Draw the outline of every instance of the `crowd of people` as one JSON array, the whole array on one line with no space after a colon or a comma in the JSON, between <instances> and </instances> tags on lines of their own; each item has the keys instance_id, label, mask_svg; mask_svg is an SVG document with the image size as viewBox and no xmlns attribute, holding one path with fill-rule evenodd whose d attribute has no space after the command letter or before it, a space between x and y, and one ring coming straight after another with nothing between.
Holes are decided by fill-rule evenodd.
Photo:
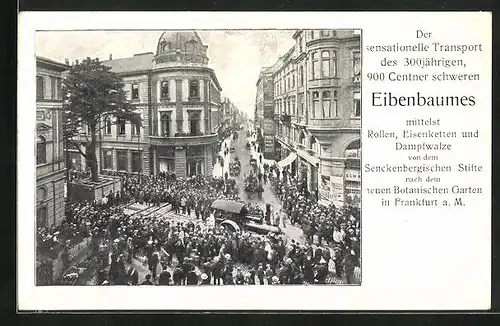
<instances>
[{"instance_id":1,"label":"crowd of people","mask_svg":"<svg viewBox=\"0 0 500 326\"><path fill-rule=\"evenodd\" d=\"M326 206L319 204L316 195L308 191L306 184L290 177L286 180L278 178L277 167L270 167L268 170L268 177L275 193L283 204L283 209L290 220L291 224L299 226L303 231L305 236L310 243L315 242L321 245L324 243L331 247L342 256L349 255L356 257L360 257L360 212L359 206L346 204L341 208L336 208L333 204ZM356 261L354 265L358 266L360 261Z\"/></svg>"},{"instance_id":2,"label":"crowd of people","mask_svg":"<svg viewBox=\"0 0 500 326\"><path fill-rule=\"evenodd\" d=\"M111 192L99 202L76 202L68 200L66 204L66 221L56 229L38 229L38 251L54 259L61 251L63 259L67 264L68 249L86 238L91 238L91 250L96 263L97 285L197 285L214 284L219 285L238 284L324 284L333 282L333 277L344 278L347 283L354 283L354 268L360 264L360 214L358 206L347 205L339 210L334 205L323 206L318 203L317 196L307 190L307 186L274 166L266 165L264 169L259 169L260 176L252 173L256 186L269 181L273 191L283 204L279 219L272 216L272 224L281 226L285 218L302 229L307 240L304 244L273 233L264 236L249 232L236 233L217 226L211 204L217 199L227 199L241 202L235 180L226 175L220 178L197 175L189 178L177 178L173 173L161 173L156 176L121 173L122 189L117 192ZM125 212L124 205L133 201L150 207L169 203L173 212L186 218L176 222L159 215ZM263 211L258 205L246 203L250 215L264 216ZM139 261L150 271L143 282L136 268ZM74 179L82 177L75 174Z\"/></svg>"}]
</instances>

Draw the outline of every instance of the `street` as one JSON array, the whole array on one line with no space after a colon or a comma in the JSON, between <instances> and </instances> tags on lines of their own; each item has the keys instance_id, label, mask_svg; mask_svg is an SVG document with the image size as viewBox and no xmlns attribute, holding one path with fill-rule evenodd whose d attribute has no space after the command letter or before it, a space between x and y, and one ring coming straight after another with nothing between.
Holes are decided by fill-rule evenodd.
<instances>
[{"instance_id":1,"label":"street","mask_svg":"<svg viewBox=\"0 0 500 326\"><path fill-rule=\"evenodd\" d=\"M281 202L275 195L269 183L263 184L264 191L262 195L262 199L257 198L256 196L248 197L244 190L244 183L245 175L248 175L252 169L250 162L250 158L253 157L257 158L258 167L263 170L264 160L262 164L258 158L260 153L255 152L254 149L248 150L245 147L247 139L246 134L246 130L238 131L238 139L232 143L235 149L236 150L228 155L224 155L224 144L225 142L230 149L232 137L227 138L222 145L220 154L224 159L223 170L218 162L214 168L214 176L223 176L226 171L229 173L229 163L234 161L237 156L241 163L241 171L239 176L233 177L237 183L240 198L246 202L259 205L265 212L267 202L271 204L275 212L278 212L282 207ZM280 226L285 235L287 240L292 239L301 243L305 242L302 230L298 227L290 225L289 220L285 220L285 227Z\"/></svg>"}]
</instances>

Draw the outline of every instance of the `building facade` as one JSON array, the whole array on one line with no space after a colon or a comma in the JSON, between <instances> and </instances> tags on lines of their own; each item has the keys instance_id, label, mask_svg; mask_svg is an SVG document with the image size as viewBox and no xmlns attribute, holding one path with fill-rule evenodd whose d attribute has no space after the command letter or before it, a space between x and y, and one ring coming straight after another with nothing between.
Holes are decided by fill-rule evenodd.
<instances>
[{"instance_id":1,"label":"building facade","mask_svg":"<svg viewBox=\"0 0 500 326\"><path fill-rule=\"evenodd\" d=\"M257 130L260 134L263 141L261 145L264 158L269 159L275 159L275 135L274 112L274 102L273 67L269 67L262 69L256 84L256 106Z\"/></svg>"},{"instance_id":2,"label":"building facade","mask_svg":"<svg viewBox=\"0 0 500 326\"><path fill-rule=\"evenodd\" d=\"M221 87L213 70L208 67L207 47L196 32L164 32L158 41L156 53L151 52L136 54L132 57L103 61L103 64L122 77L127 98L138 110L142 117L143 124L141 128L126 122L115 124L110 121L102 121L103 128L100 128L98 153L101 171L123 171L147 174L157 174L161 172L175 173L179 177L186 177L198 174L212 175L213 159L217 152L217 133L220 121L219 113L221 106Z\"/></svg>"},{"instance_id":3,"label":"building facade","mask_svg":"<svg viewBox=\"0 0 500 326\"><path fill-rule=\"evenodd\" d=\"M37 56L36 61L36 204L37 228L58 226L65 218L65 196L64 192L66 172L66 163L63 144L62 111L62 95L61 91L62 79L62 73L67 70L70 66Z\"/></svg>"},{"instance_id":4,"label":"building facade","mask_svg":"<svg viewBox=\"0 0 500 326\"><path fill-rule=\"evenodd\" d=\"M320 203L342 205L346 202L359 202L361 191L361 174L360 170L361 148L360 134L361 128L361 95L360 74L361 70L360 33L354 30L298 30L293 36L296 45L277 61L273 74L276 141L275 148L280 151L281 157L291 175L305 181L310 191L317 194Z\"/></svg>"}]
</instances>

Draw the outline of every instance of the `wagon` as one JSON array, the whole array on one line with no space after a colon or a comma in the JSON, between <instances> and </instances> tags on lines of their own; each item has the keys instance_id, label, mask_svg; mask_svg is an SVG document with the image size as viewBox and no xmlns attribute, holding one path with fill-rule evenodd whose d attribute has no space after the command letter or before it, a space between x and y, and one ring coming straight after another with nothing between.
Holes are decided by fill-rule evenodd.
<instances>
[{"instance_id":1,"label":"wagon","mask_svg":"<svg viewBox=\"0 0 500 326\"><path fill-rule=\"evenodd\" d=\"M240 232L244 230L250 231L261 234L267 234L270 232L280 234L281 230L277 227L263 224L264 221L263 216L258 216L249 213L248 209L244 203L228 200L220 199L214 201L210 207L216 211L216 224L232 232Z\"/></svg>"}]
</instances>

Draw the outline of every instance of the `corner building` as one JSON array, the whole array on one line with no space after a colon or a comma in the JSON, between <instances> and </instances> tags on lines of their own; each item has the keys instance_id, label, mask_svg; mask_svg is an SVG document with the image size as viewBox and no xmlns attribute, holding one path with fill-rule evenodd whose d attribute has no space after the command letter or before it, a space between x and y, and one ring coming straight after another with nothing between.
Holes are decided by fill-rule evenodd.
<instances>
[{"instance_id":1,"label":"corner building","mask_svg":"<svg viewBox=\"0 0 500 326\"><path fill-rule=\"evenodd\" d=\"M38 56L36 62L36 185L36 222L37 228L44 227L54 227L60 225L65 218L65 205L64 192L66 172L66 163L63 145L62 96L61 92L62 78L62 73L67 70L70 66Z\"/></svg>"},{"instance_id":2,"label":"corner building","mask_svg":"<svg viewBox=\"0 0 500 326\"><path fill-rule=\"evenodd\" d=\"M288 165L291 175L305 181L310 192L317 193L319 202L327 205L331 203L340 206L347 202L359 202L361 191L361 174L360 170L361 150L361 98L360 79L361 73L360 31L350 30L298 30L293 36L296 44L285 55L281 56L275 65L273 74L276 141L275 148L281 152L282 165Z\"/></svg>"},{"instance_id":3,"label":"corner building","mask_svg":"<svg viewBox=\"0 0 500 326\"><path fill-rule=\"evenodd\" d=\"M198 174L212 175L213 159L217 152L217 130L219 126L219 112L221 105L221 87L213 70L208 67L207 47L196 32L182 32L164 32L158 41L156 55L152 52L137 54L132 57L106 61L102 62L122 77L128 99L142 112L143 126L139 130L133 125L126 123L106 126L101 138L100 161L102 170L128 171L149 174L157 174L161 172L174 172L179 178Z\"/></svg>"}]
</instances>

